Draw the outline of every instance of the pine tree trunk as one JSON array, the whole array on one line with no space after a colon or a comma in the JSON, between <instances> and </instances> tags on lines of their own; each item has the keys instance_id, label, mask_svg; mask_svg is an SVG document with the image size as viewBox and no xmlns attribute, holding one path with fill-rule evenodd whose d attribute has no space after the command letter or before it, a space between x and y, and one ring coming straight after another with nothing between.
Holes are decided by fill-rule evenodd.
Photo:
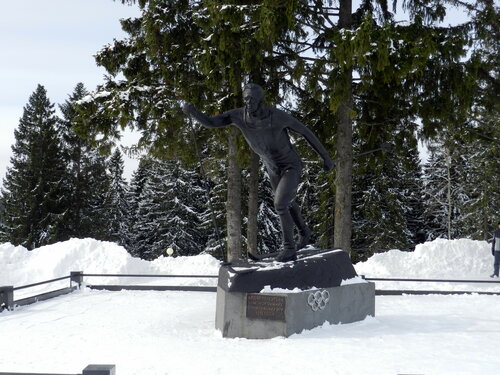
<instances>
[{"instance_id":1,"label":"pine tree trunk","mask_svg":"<svg viewBox=\"0 0 500 375\"><path fill-rule=\"evenodd\" d=\"M336 175L335 214L334 241L334 247L342 249L347 252L350 252L351 246L352 224L352 211L351 207L352 195L352 122L350 112L352 108L351 90L349 89L348 97L343 102L338 112L337 147L337 155L344 160L338 163L336 169ZM352 72L346 73L346 80L351 79Z\"/></svg>"},{"instance_id":2,"label":"pine tree trunk","mask_svg":"<svg viewBox=\"0 0 500 375\"><path fill-rule=\"evenodd\" d=\"M258 199L259 177L259 156L251 150L250 165L250 174L248 184L249 191L248 200L248 212L247 235L247 251L253 254L257 254L257 248L258 226L257 218L258 210Z\"/></svg>"},{"instance_id":3,"label":"pine tree trunk","mask_svg":"<svg viewBox=\"0 0 500 375\"><path fill-rule=\"evenodd\" d=\"M452 212L453 207L452 206L451 182L451 155L449 153L448 155L446 159L447 179L447 236L450 241L452 238L451 228Z\"/></svg>"},{"instance_id":4,"label":"pine tree trunk","mask_svg":"<svg viewBox=\"0 0 500 375\"><path fill-rule=\"evenodd\" d=\"M228 152L228 163L227 170L228 180L227 185L228 193L226 205L227 217L227 243L228 247L227 256L227 261L230 262L241 258L241 174L241 170L237 162L237 135L238 129L232 126L229 131Z\"/></svg>"},{"instance_id":5,"label":"pine tree trunk","mask_svg":"<svg viewBox=\"0 0 500 375\"><path fill-rule=\"evenodd\" d=\"M338 125L337 132L337 156L345 161L339 162L336 167L336 179L335 184L336 190L335 205L334 247L340 248L347 252L351 251L352 219L352 209L351 207L352 195L352 122L351 113L353 105L352 92L352 70L350 69L344 72L345 96L337 112ZM351 28L352 22L352 0L340 0L339 29Z\"/></svg>"}]
</instances>

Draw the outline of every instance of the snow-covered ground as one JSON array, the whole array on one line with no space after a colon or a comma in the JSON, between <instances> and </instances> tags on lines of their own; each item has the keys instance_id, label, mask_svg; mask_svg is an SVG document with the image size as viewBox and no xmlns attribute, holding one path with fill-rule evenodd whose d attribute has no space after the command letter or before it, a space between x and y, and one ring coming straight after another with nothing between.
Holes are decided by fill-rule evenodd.
<instances>
[{"instance_id":1,"label":"snow-covered ground","mask_svg":"<svg viewBox=\"0 0 500 375\"><path fill-rule=\"evenodd\" d=\"M146 374L301 374L305 372L316 374L448 374L494 375L500 372L498 345L500 329L500 296L469 295L383 296L376 297L376 315L361 322L343 325L326 325L291 337L267 340L225 339L214 329L215 293L133 291L111 292L84 289L69 295L0 313L0 371L30 371L62 373L78 373L89 363L112 363L117 365L117 375ZM21 285L67 275L72 270L81 270L87 273L143 273L216 275L219 262L207 255L185 258L161 258L151 263L132 258L119 246L89 239L81 240L75 239L28 252L24 249L7 244L0 245L0 285ZM493 260L487 242L460 240L450 241L438 240L419 246L413 254L395 251L373 256L367 262L356 265L356 271L369 277L451 278L456 279L489 279ZM177 279L175 283L193 283L197 285L213 285L214 279ZM485 290L481 284L464 284L456 289ZM384 285L377 283L377 288L393 289L395 285ZM500 284L487 287L500 292ZM421 289L429 289L432 285L415 285ZM97 280L113 283L125 280ZM165 283L163 279L148 283Z\"/></svg>"}]
</instances>

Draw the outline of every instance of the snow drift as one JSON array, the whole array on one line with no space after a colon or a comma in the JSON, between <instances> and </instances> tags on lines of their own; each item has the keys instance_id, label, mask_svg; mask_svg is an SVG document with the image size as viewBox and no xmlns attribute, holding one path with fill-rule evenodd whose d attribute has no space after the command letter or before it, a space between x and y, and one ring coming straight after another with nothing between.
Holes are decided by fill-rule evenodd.
<instances>
[{"instance_id":1,"label":"snow drift","mask_svg":"<svg viewBox=\"0 0 500 375\"><path fill-rule=\"evenodd\" d=\"M480 278L491 273L493 259L491 255L491 245L484 241L477 241L465 239L452 240L436 239L437 240L418 245L414 252L405 252L398 250L391 250L387 252L373 255L366 262L358 263L355 267L358 273L371 277L429 278L447 278L451 279L472 278Z\"/></svg>"},{"instance_id":2,"label":"snow drift","mask_svg":"<svg viewBox=\"0 0 500 375\"><path fill-rule=\"evenodd\" d=\"M7 243L0 244L0 285L12 285L17 286L68 275L70 271L84 271L85 273L136 274L216 275L220 264L218 260L207 254L187 257L174 257L162 256L152 262L133 257L122 247L113 243L86 238L87 239L74 239L42 247L29 251L25 248ZM458 278L481 278L491 273L492 261L490 246L487 242L464 239L452 240L437 239L417 246L414 252L394 250L374 255L366 261L355 265L356 271L368 277Z\"/></svg>"},{"instance_id":3,"label":"snow drift","mask_svg":"<svg viewBox=\"0 0 500 375\"><path fill-rule=\"evenodd\" d=\"M7 243L0 245L0 285L8 285L19 286L61 277L68 276L71 271L82 271L88 274L92 273L105 274L152 274L175 275L218 275L219 261L208 254L204 254L192 257L168 257L162 256L152 262L133 257L122 247L114 243L85 238L87 239L74 239L45 246L29 251L25 248ZM148 279L105 277L107 278L89 278L88 281L95 284L128 284L151 283L159 284L169 282L179 285L213 285L216 281L212 279ZM20 291L16 295L16 299L46 291L47 285ZM57 283L49 284L49 289L66 286L67 282L62 281Z\"/></svg>"}]
</instances>

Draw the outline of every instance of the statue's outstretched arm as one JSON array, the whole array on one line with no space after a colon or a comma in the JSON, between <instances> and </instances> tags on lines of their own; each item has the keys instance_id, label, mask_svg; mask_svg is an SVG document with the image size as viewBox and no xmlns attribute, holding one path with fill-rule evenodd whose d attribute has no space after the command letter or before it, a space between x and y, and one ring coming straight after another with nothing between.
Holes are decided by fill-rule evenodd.
<instances>
[{"instance_id":1,"label":"statue's outstretched arm","mask_svg":"<svg viewBox=\"0 0 500 375\"><path fill-rule=\"evenodd\" d=\"M288 116L287 127L297 133L303 136L312 148L317 152L319 156L323 158L324 162L324 168L327 172L333 168L334 164L327 151L313 132L302 123L296 119L289 115Z\"/></svg>"},{"instance_id":2,"label":"statue's outstretched arm","mask_svg":"<svg viewBox=\"0 0 500 375\"><path fill-rule=\"evenodd\" d=\"M205 127L210 128L216 128L228 126L232 123L231 116L227 112L223 114L215 116L209 116L197 110L193 104L188 102L183 106L183 110L186 114L191 116L201 124Z\"/></svg>"}]
</instances>

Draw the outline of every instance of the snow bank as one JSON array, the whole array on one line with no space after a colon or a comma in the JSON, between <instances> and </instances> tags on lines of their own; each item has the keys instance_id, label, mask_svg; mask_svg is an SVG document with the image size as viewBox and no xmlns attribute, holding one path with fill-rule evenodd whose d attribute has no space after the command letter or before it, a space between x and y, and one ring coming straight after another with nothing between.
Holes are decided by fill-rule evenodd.
<instances>
[{"instance_id":1,"label":"snow bank","mask_svg":"<svg viewBox=\"0 0 500 375\"><path fill-rule=\"evenodd\" d=\"M74 239L45 246L29 251L23 247L5 243L0 245L0 285L8 285L19 286L66 276L72 271L81 271L85 273L126 274L217 275L220 262L208 254L189 257L161 257L153 261L147 261L133 257L122 247L114 243L85 238L87 239ZM114 278L89 278L89 283L138 283L151 282L151 279L137 279L129 280ZM195 280L183 279L187 284ZM198 280L197 285L203 285L203 282ZM175 283L180 284L177 278ZM158 280L152 281L158 284Z\"/></svg>"},{"instance_id":2,"label":"snow bank","mask_svg":"<svg viewBox=\"0 0 500 375\"><path fill-rule=\"evenodd\" d=\"M88 239L73 239L29 251L23 247L6 244L0 244L0 285L10 285L19 286L69 275L69 271L82 271L86 273L124 274L203 275L217 275L220 264L218 260L207 254L188 257L161 257L153 261L147 261L132 257L124 248L116 244L87 238ZM476 241L464 239L456 240L437 240L419 245L414 252L406 252L395 250L375 255L366 261L355 265L356 272L367 277L469 279L487 279L492 270L492 258L489 244L483 241ZM138 284L173 285L215 285L217 279L198 278L194 279L188 278L163 279L153 278L99 278L89 277L84 281L91 284ZM376 288L423 288L408 283L402 284L378 282ZM449 289L469 289L471 288L455 284L443 286ZM31 293L40 292L40 289L30 288ZM62 287L67 286L67 280L61 283Z\"/></svg>"},{"instance_id":3,"label":"snow bank","mask_svg":"<svg viewBox=\"0 0 500 375\"><path fill-rule=\"evenodd\" d=\"M491 273L493 258L491 254L491 245L484 241L477 241L465 239L451 240L437 239L417 246L414 252L405 252L398 250L392 250L385 253L375 254L365 262L361 262L355 265L356 273L371 277L432 278L468 279L483 278Z\"/></svg>"},{"instance_id":4,"label":"snow bank","mask_svg":"<svg viewBox=\"0 0 500 375\"><path fill-rule=\"evenodd\" d=\"M464 239L452 240L438 239L417 246L414 252L405 252L398 250L392 250L388 252L374 255L365 262L356 264L355 268L358 274L373 278L431 279L466 280L492 280L488 277L493 271L493 258L491 254L490 245L484 241L476 241ZM432 291L437 290L458 291L499 292L499 284L462 282L445 282L433 283L429 282L387 281L376 281L376 288L380 290L425 290Z\"/></svg>"}]
</instances>

